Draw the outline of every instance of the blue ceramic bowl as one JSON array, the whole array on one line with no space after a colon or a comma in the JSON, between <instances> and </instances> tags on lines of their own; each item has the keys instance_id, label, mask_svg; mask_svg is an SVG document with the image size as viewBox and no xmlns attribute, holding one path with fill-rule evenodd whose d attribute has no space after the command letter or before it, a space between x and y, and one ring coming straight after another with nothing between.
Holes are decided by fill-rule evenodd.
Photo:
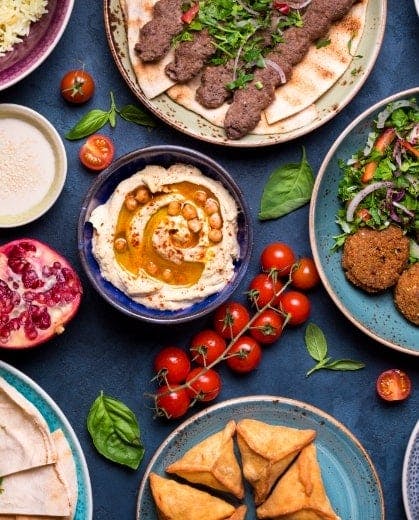
<instances>
[{"instance_id":1,"label":"blue ceramic bowl","mask_svg":"<svg viewBox=\"0 0 419 520\"><path fill-rule=\"evenodd\" d=\"M354 152L365 147L372 122L388 103L400 99L415 97L419 100L419 87L395 94L381 101L364 112L351 123L337 139L327 154L321 166L315 182L310 208L310 241L314 259L323 283L333 301L348 319L362 331L377 341L391 348L410 354L419 356L418 328L402 316L395 307L391 289L379 295L369 294L354 286L346 279L341 264L341 252L331 252L334 242L333 237L341 233L341 228L335 223L336 215L340 205L337 195L341 171L338 165L338 159L348 160Z\"/></svg>"},{"instance_id":2,"label":"blue ceramic bowl","mask_svg":"<svg viewBox=\"0 0 419 520\"><path fill-rule=\"evenodd\" d=\"M90 188L83 203L79 220L78 231L78 247L82 264L93 286L105 300L122 312L130 316L150 322L165 324L173 324L192 320L211 312L229 298L241 281L249 264L253 240L249 208L240 189L228 173L212 159L196 151L176 146L154 146L133 151L118 159L97 178ZM235 273L233 279L219 292L209 296L203 300L186 308L173 311L153 309L145 306L134 301L102 277L99 266L92 253L92 226L88 221L93 210L98 206L106 202L117 186L122 181L148 165L157 165L168 167L175 163L184 163L192 165L200 169L203 174L221 183L233 197L238 207L238 240L240 247L240 253L235 263Z\"/></svg>"}]
</instances>

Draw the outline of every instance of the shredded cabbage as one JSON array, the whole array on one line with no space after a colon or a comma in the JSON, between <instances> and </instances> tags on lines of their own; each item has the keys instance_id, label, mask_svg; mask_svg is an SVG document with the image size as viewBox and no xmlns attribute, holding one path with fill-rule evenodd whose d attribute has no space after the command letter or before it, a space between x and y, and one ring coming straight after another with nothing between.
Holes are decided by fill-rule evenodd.
<instances>
[{"instance_id":1,"label":"shredded cabbage","mask_svg":"<svg viewBox=\"0 0 419 520\"><path fill-rule=\"evenodd\" d=\"M12 50L14 45L22 41L23 37L29 33L31 23L35 22L41 18L47 11L46 7L48 2L47 0L0 0L0 56L4 56L6 52Z\"/></svg>"}]
</instances>

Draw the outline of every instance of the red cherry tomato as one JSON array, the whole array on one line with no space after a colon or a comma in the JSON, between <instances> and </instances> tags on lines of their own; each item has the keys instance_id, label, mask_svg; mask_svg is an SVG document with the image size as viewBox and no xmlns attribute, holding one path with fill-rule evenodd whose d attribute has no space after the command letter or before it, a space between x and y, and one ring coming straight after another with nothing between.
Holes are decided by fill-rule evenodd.
<instances>
[{"instance_id":1,"label":"red cherry tomato","mask_svg":"<svg viewBox=\"0 0 419 520\"><path fill-rule=\"evenodd\" d=\"M252 371L259 365L262 357L262 350L258 342L253 338L249 336L243 335L235 342L229 351L228 356L226 359L226 363L230 369L236 372L245 373Z\"/></svg>"},{"instance_id":2,"label":"red cherry tomato","mask_svg":"<svg viewBox=\"0 0 419 520\"><path fill-rule=\"evenodd\" d=\"M290 12L290 7L287 3L283 2L280 2L276 0L274 0L273 5L274 8L278 10L281 14L286 15Z\"/></svg>"},{"instance_id":3,"label":"red cherry tomato","mask_svg":"<svg viewBox=\"0 0 419 520\"><path fill-rule=\"evenodd\" d=\"M186 413L189 408L191 401L189 394L185 388L173 388L171 389L167 386L163 386L158 389L155 402L156 406L156 414L159 416L164 416L170 419L180 417Z\"/></svg>"},{"instance_id":4,"label":"red cherry tomato","mask_svg":"<svg viewBox=\"0 0 419 520\"><path fill-rule=\"evenodd\" d=\"M185 11L181 17L181 19L184 23L189 24L194 20L199 11L199 3L196 3L191 6L187 11Z\"/></svg>"},{"instance_id":5,"label":"red cherry tomato","mask_svg":"<svg viewBox=\"0 0 419 520\"><path fill-rule=\"evenodd\" d=\"M294 326L304 323L310 315L311 307L310 301L306 295L297 291L287 291L282 294L280 300L279 307L285 314L289 315L288 321L287 323Z\"/></svg>"},{"instance_id":6,"label":"red cherry tomato","mask_svg":"<svg viewBox=\"0 0 419 520\"><path fill-rule=\"evenodd\" d=\"M186 352L181 348L174 346L168 346L160 351L156 356L154 360L154 368L157 374L158 379L172 385L182 383L185 381L190 369L190 361Z\"/></svg>"},{"instance_id":7,"label":"red cherry tomato","mask_svg":"<svg viewBox=\"0 0 419 520\"><path fill-rule=\"evenodd\" d=\"M82 146L79 153L80 160L85 167L91 170L98 171L103 170L111 164L114 156L114 145L109 137L99 134L95 134L87 138L87 141Z\"/></svg>"},{"instance_id":8,"label":"red cherry tomato","mask_svg":"<svg viewBox=\"0 0 419 520\"><path fill-rule=\"evenodd\" d=\"M248 310L241 304L237 302L231 301L220 306L216 311L214 317L214 327L217 333L221 335L223 338L230 339L234 338L247 324L250 318Z\"/></svg>"},{"instance_id":9,"label":"red cherry tomato","mask_svg":"<svg viewBox=\"0 0 419 520\"><path fill-rule=\"evenodd\" d=\"M411 381L408 375L404 372L398 369L389 369L380 374L376 383L376 388L378 393L381 398L387 401L401 401L409 397L411 390Z\"/></svg>"},{"instance_id":10,"label":"red cherry tomato","mask_svg":"<svg viewBox=\"0 0 419 520\"><path fill-rule=\"evenodd\" d=\"M272 243L266 246L262 252L261 257L261 264L263 271L268 272L274 270L278 271L279 276L287 276L290 272L292 267L296 260L296 258L293 249L285 243L278 242Z\"/></svg>"},{"instance_id":11,"label":"red cherry tomato","mask_svg":"<svg viewBox=\"0 0 419 520\"><path fill-rule=\"evenodd\" d=\"M292 281L293 286L301 290L308 290L314 288L320 282L320 278L315 264L312 258L305 257L298 260L296 267L292 271L291 275Z\"/></svg>"},{"instance_id":12,"label":"red cherry tomato","mask_svg":"<svg viewBox=\"0 0 419 520\"><path fill-rule=\"evenodd\" d=\"M208 366L222 355L226 347L226 341L221 335L214 331L209 329L206 329L196 334L192 339L190 349L193 361L202 366Z\"/></svg>"},{"instance_id":13,"label":"red cherry tomato","mask_svg":"<svg viewBox=\"0 0 419 520\"><path fill-rule=\"evenodd\" d=\"M215 370L209 369L205 369L201 367L198 367L190 371L186 382L190 384L187 390L191 398L206 402L213 400L217 397L221 390L222 386L222 382L220 376Z\"/></svg>"},{"instance_id":14,"label":"red cherry tomato","mask_svg":"<svg viewBox=\"0 0 419 520\"><path fill-rule=\"evenodd\" d=\"M248 295L252 303L256 305L259 309L271 302L272 305L276 305L279 301L279 296L273 297L280 292L283 286L281 281L271 274L261 273L252 278L249 288Z\"/></svg>"},{"instance_id":15,"label":"red cherry tomato","mask_svg":"<svg viewBox=\"0 0 419 520\"><path fill-rule=\"evenodd\" d=\"M266 309L254 320L250 328L250 333L252 337L262 344L270 344L276 341L281 336L284 319L278 312L272 309Z\"/></svg>"},{"instance_id":16,"label":"red cherry tomato","mask_svg":"<svg viewBox=\"0 0 419 520\"><path fill-rule=\"evenodd\" d=\"M92 76L84 70L78 70L72 70L66 73L62 78L60 85L61 94L67 102L74 104L82 104L88 101L93 96L95 89L95 83Z\"/></svg>"}]
</instances>

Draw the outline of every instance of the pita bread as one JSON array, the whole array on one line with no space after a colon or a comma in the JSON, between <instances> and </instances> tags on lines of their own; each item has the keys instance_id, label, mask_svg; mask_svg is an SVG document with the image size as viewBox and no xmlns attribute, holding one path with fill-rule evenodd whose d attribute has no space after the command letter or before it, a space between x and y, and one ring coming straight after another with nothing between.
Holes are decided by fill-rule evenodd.
<instances>
[{"instance_id":1,"label":"pita bread","mask_svg":"<svg viewBox=\"0 0 419 520\"><path fill-rule=\"evenodd\" d=\"M166 468L167 473L173 473L195 484L201 484L220 491L231 493L239 499L244 498L244 489L240 467L235 456L234 451L233 435L235 434L236 426L234 421L229 421L223 430L210 436L187 451L183 457Z\"/></svg>"},{"instance_id":2,"label":"pita bread","mask_svg":"<svg viewBox=\"0 0 419 520\"><path fill-rule=\"evenodd\" d=\"M163 520L238 520L243 517L243 508L239 511L228 502L185 484L181 484L174 480L164 478L152 472L149 477L152 494L158 511L159 518Z\"/></svg>"},{"instance_id":3,"label":"pita bread","mask_svg":"<svg viewBox=\"0 0 419 520\"><path fill-rule=\"evenodd\" d=\"M365 27L367 0L362 0L355 4L347 16L332 26L329 33L330 44L318 49L314 44L302 61L294 67L290 81L277 89L275 100L267 109L252 134L266 134L287 133L312 123L318 115L314 103L338 81L352 61ZM227 103L216 109L206 109L195 100L195 92L200 83L200 75L185 84L176 84L165 75L165 66L174 59L173 49L161 60L155 63L142 63L133 48L138 40L140 28L152 18L153 7L157 0L120 0L125 19L130 60L139 86L147 98L151 99L165 92L172 100L189 110L203 117L216 126L223 127L225 115L228 109Z\"/></svg>"},{"instance_id":4,"label":"pita bread","mask_svg":"<svg viewBox=\"0 0 419 520\"><path fill-rule=\"evenodd\" d=\"M282 426L270 425L263 422L251 419L243 419L237 423L237 438L242 460L243 472L246 479L254 489L254 499L257 506L265 500L276 481L283 473L302 449L314 440L316 434L315 430L302 430Z\"/></svg>"},{"instance_id":5,"label":"pita bread","mask_svg":"<svg viewBox=\"0 0 419 520\"><path fill-rule=\"evenodd\" d=\"M262 505L257 508L257 515L258 519L291 520L340 520L332 508L324 488L319 464L318 464L315 445L311 443L303 449L297 459L279 481L269 497Z\"/></svg>"},{"instance_id":6,"label":"pita bread","mask_svg":"<svg viewBox=\"0 0 419 520\"><path fill-rule=\"evenodd\" d=\"M36 407L24 397L4 379L0 377L0 477L55 462L57 457L55 447L45 420Z\"/></svg>"}]
</instances>

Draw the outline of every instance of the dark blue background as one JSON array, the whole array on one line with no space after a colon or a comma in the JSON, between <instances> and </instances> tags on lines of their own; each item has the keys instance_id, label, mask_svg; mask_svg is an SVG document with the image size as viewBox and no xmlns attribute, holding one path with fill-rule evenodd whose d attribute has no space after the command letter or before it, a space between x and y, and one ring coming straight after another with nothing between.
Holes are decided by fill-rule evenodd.
<instances>
[{"instance_id":1,"label":"dark blue background","mask_svg":"<svg viewBox=\"0 0 419 520\"><path fill-rule=\"evenodd\" d=\"M144 394L151 391L152 359L157 350L170 342L186 346L193 333L209 324L207 319L170 328L149 325L123 316L103 301L93 290L82 272L77 253L76 227L81 204L94 175L81 168L78 159L79 142L65 141L69 164L67 181L63 192L55 206L38 221L17 229L0 231L1 242L24 236L32 236L48 242L69 258L79 271L84 282L85 294L79 313L63 335L32 351L11 353L0 350L0 359L12 364L30 376L47 391L63 410L78 435L88 462L92 482L94 501L94 518L98 520L135 518L136 494L144 470L153 452L178 423L155 421ZM402 462L409 435L418 418L419 388L418 358L408 356L385 347L364 335L338 311L323 288L318 288L312 295L312 320L325 331L332 357L362 360L367 364L364 370L352 373L321 371L306 379L304 374L313 364L304 347L304 328L288 329L277 345L267 348L260 369L245 377L236 377L221 367L224 384L219 400L254 394L275 394L308 402L331 414L351 430L370 454L382 482L388 520L404 519L401 489ZM256 217L263 186L270 172L282 163L299 161L304 145L309 161L316 173L329 147L351 120L372 104L389 95L419 85L419 23L412 0L390 0L384 42L372 73L354 100L331 121L309 135L291 142L257 150L229 149L196 141L160 123L153 131L119 120L114 130L105 130L116 142L117 156L141 147L158 144L176 144L194 148L209 155L230 171L246 194L253 213L255 236L254 252L248 272L235 297L241 300L251 278L258 272L258 259L263 246L274 240L282 240L293 246L299 255L310 255L307 206L279 220L261 223ZM42 113L53 123L62 136L90 108L106 109L109 105L109 90L114 91L118 107L136 101L120 76L112 59L105 36L101 0L76 1L69 25L59 44L45 63L19 84L0 93L0 101L26 105ZM146 455L138 471L132 471L108 462L95 452L85 427L86 414L100 390L121 399L135 411L140 422ZM80 67L82 63L96 78L97 92L87 107L68 107L59 95L59 83L62 75L69 69ZM376 398L375 381L380 372L393 366L406 370L412 378L414 388L410 399L393 407Z\"/></svg>"}]
</instances>

